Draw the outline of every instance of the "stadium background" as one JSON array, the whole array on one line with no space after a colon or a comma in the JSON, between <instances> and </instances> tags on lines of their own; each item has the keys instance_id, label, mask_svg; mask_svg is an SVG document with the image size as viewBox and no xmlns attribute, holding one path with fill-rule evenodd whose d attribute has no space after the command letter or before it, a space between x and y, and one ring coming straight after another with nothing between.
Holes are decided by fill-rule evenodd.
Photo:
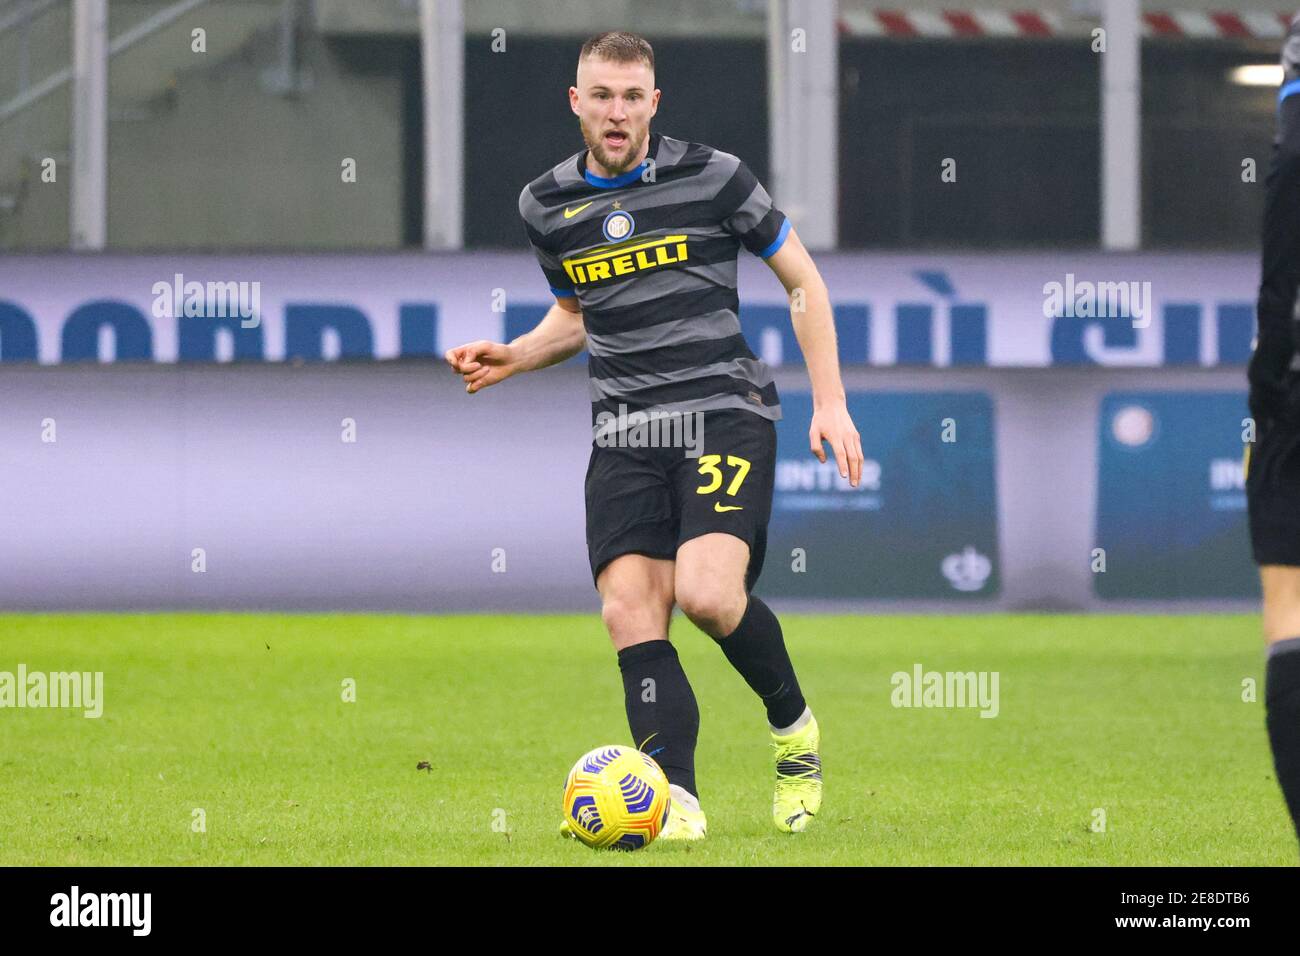
<instances>
[{"instance_id":1,"label":"stadium background","mask_svg":"<svg viewBox=\"0 0 1300 956\"><path fill-rule=\"evenodd\" d=\"M910 4L904 13L862 3L370 2L247 0L85 3L12 0L0 5L0 498L0 608L204 609L587 610L596 607L583 552L581 481L588 441L583 358L469 399L437 357L462 340L519 335L542 316L550 295L525 245L514 202L523 183L582 145L565 97L579 40L616 22L652 38L664 100L651 128L741 154L813 247L834 301L846 381L873 471L854 493L804 448L806 384L780 284L756 261L742 261L742 320L751 345L777 367L786 407L772 545L760 590L789 605L918 609L1248 609L1258 595L1245 534L1240 462L1263 184L1270 149L1277 76L1237 69L1275 64L1286 17L1283 5L1040 3ZM155 282L259 282L259 325L243 329L237 319L155 316ZM1150 283L1148 316L1080 318L1044 311L1046 283ZM1110 51L1093 52L1096 28L1109 28ZM1144 38L1124 46L1125 15ZM783 39L798 23L807 53Z\"/></svg>"}]
</instances>

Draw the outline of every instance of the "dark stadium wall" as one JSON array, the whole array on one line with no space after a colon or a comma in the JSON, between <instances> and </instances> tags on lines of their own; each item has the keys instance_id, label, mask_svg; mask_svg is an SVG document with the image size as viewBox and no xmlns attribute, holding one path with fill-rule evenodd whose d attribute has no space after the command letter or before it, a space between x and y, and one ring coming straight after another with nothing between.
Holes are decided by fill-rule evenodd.
<instances>
[{"instance_id":1,"label":"dark stadium wall","mask_svg":"<svg viewBox=\"0 0 1300 956\"><path fill-rule=\"evenodd\" d=\"M840 45L840 244L846 248L1064 247L1096 247L1100 228L1100 57L1077 38L1026 43L1021 40L934 41L845 38ZM1148 248L1250 248L1257 242L1264 190L1241 177L1243 158L1254 158L1259 171L1266 169L1273 134L1275 90L1234 85L1227 78L1233 66L1277 59L1271 44L1152 40L1143 43L1142 141L1144 246ZM956 159L956 181L941 179L941 162Z\"/></svg>"},{"instance_id":2,"label":"dark stadium wall","mask_svg":"<svg viewBox=\"0 0 1300 956\"><path fill-rule=\"evenodd\" d=\"M577 120L569 108L568 89L574 84L581 37L512 37L509 56L494 53L481 37L465 44L465 241L467 246L523 248L525 235L517 211L518 194L525 184L584 147ZM663 95L650 130L686 140L702 142L742 157L762 182L768 175L766 57L763 40L726 39L690 40L675 38L655 41L656 81Z\"/></svg>"},{"instance_id":3,"label":"dark stadium wall","mask_svg":"<svg viewBox=\"0 0 1300 956\"><path fill-rule=\"evenodd\" d=\"M418 48L413 34L305 34L299 39L297 88L286 93L273 79L281 56L275 22L255 19L274 7L231 3L230 46L182 69L157 68L151 78L140 64L157 50L129 50L113 61L110 107L108 245L116 251L418 248L422 234L422 122ZM1099 57L1076 40L898 41L845 36L839 48L840 247L890 249L1096 247L1099 227ZM1251 248L1256 242L1274 119L1274 90L1230 83L1232 66L1276 59L1272 44L1150 40L1143 44L1142 139L1144 245L1148 248ZM464 240L470 248L523 248L515 202L522 185L583 146L566 98L582 36L545 37L512 31L507 55L494 54L490 36L474 33L465 39ZM654 37L662 102L651 128L741 155L762 181L770 182L765 45L760 35L703 38ZM12 199L12 208L0 208L0 249L32 251L67 247L68 176L36 189L19 187L35 155L65 155L69 111L65 89L24 118L25 135L0 137L0 198ZM339 164L346 157L357 160L357 182L342 183ZM65 65L52 53L31 64L37 74ZM940 179L944 159L956 160L956 181ZM1258 168L1254 182L1242 180L1242 163L1251 158Z\"/></svg>"},{"instance_id":4,"label":"dark stadium wall","mask_svg":"<svg viewBox=\"0 0 1300 956\"><path fill-rule=\"evenodd\" d=\"M310 249L400 249L412 235L406 221L409 123L404 123L404 86L412 65L411 40L301 38L296 90L277 88L278 38L274 30L251 33L241 47L227 56L196 59L201 65L173 73L159 68L155 88L139 83L149 94L140 100L111 93L108 139L108 246L115 251ZM22 192L14 209L0 213L0 248L28 251L67 248L67 170L62 170L56 183ZM111 85L120 70L141 70L129 51L112 62ZM356 160L356 182L344 182L341 165L345 158ZM67 103L61 111L52 106L56 126L66 135ZM0 145L0 193L9 174ZM236 10L260 5L231 4Z\"/></svg>"}]
</instances>

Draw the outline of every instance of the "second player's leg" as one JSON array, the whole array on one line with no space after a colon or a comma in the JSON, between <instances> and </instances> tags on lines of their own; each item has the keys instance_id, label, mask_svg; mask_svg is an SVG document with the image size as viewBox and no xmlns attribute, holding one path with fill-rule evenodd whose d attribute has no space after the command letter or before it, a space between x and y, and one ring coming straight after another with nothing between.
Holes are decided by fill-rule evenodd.
<instances>
[{"instance_id":1,"label":"second player's leg","mask_svg":"<svg viewBox=\"0 0 1300 956\"><path fill-rule=\"evenodd\" d=\"M1264 418L1256 443L1249 450L1246 484L1252 547L1260 572L1263 596L1263 628L1268 647L1265 682L1266 723L1277 778L1297 832L1300 836L1300 521L1296 507L1300 499L1300 457L1297 453L1296 429L1290 423Z\"/></svg>"},{"instance_id":2,"label":"second player's leg","mask_svg":"<svg viewBox=\"0 0 1300 956\"><path fill-rule=\"evenodd\" d=\"M1263 630L1269 646L1265 685L1267 724L1277 777L1293 821L1300 835L1300 566L1265 565L1260 568L1263 597Z\"/></svg>"}]
</instances>

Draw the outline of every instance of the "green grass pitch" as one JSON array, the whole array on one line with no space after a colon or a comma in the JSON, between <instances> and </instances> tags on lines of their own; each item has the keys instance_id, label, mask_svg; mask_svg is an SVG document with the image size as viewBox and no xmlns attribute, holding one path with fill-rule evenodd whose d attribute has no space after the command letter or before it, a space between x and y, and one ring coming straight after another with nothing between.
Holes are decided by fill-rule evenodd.
<instances>
[{"instance_id":1,"label":"green grass pitch","mask_svg":"<svg viewBox=\"0 0 1300 956\"><path fill-rule=\"evenodd\" d=\"M556 835L563 778L578 755L599 744L629 742L616 663L598 616L179 615L0 616L0 669L103 671L105 713L96 720L68 710L0 709L0 865L251 864L681 865L685 864L1058 865L1294 865L1298 849L1273 775L1264 727L1263 649L1255 616L784 616L783 621L801 682L822 726L827 802L806 834L778 834L770 820L772 766L762 707L710 640L679 615L671 630L701 706L698 778L711 833L701 845L657 844L634 855L592 851ZM999 672L1000 714L983 720L975 710L894 708L889 677L920 662L926 670ZM1259 686L1256 702L1242 701L1246 677ZM342 700L344 679L356 681L356 702ZM205 832L194 832L195 809L204 813Z\"/></svg>"}]
</instances>

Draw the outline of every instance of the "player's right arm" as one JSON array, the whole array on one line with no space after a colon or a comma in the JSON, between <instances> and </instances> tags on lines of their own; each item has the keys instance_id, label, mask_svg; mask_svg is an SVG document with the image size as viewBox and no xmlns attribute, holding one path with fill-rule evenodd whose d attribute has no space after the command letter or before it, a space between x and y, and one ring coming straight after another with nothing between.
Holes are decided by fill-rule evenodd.
<instances>
[{"instance_id":1,"label":"player's right arm","mask_svg":"<svg viewBox=\"0 0 1300 956\"><path fill-rule=\"evenodd\" d=\"M518 210L524 225L529 245L537 259L556 301L536 327L507 344L480 340L449 350L445 356L448 362L464 379L467 391L471 394L520 372L535 370L559 363L575 355L585 347L585 329L579 301L572 286L572 280L548 238L546 228L546 211L533 194L533 183L521 190L518 202Z\"/></svg>"},{"instance_id":2,"label":"player's right arm","mask_svg":"<svg viewBox=\"0 0 1300 956\"><path fill-rule=\"evenodd\" d=\"M518 373L540 369L562 362L579 353L585 346L585 329L577 297L560 297L533 329L509 343L500 343L483 340L472 342L446 351L445 357L450 366L464 377L467 392L471 394Z\"/></svg>"}]
</instances>

